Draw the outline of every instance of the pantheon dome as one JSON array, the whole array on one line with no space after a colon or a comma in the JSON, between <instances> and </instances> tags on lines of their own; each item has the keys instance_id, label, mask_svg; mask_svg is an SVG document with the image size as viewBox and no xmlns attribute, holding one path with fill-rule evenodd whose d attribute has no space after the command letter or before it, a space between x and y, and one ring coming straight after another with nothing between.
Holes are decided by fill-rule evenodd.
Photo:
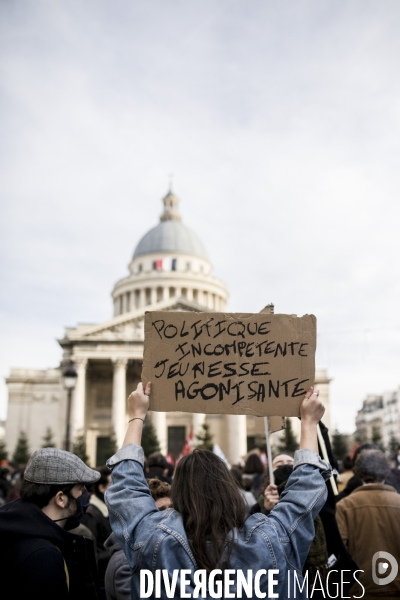
<instances>
[{"instance_id":1,"label":"pantheon dome","mask_svg":"<svg viewBox=\"0 0 400 600\"><path fill-rule=\"evenodd\" d=\"M190 228L183 224L178 208L179 200L171 191L163 199L164 210L160 217L160 222L143 236L136 247L129 267L130 275L117 282L112 293L115 317L132 311L168 301L172 298L182 298L194 303L193 310L225 310L228 294L225 284L212 275L212 265L202 242Z\"/></svg>"},{"instance_id":2,"label":"pantheon dome","mask_svg":"<svg viewBox=\"0 0 400 600\"><path fill-rule=\"evenodd\" d=\"M144 235L138 244L134 252L133 257L135 257L156 252L193 255L208 260L207 253L202 242L194 232L182 223L177 207L179 201L176 196L169 192L163 201L165 206L164 212L161 216L159 224Z\"/></svg>"}]
</instances>

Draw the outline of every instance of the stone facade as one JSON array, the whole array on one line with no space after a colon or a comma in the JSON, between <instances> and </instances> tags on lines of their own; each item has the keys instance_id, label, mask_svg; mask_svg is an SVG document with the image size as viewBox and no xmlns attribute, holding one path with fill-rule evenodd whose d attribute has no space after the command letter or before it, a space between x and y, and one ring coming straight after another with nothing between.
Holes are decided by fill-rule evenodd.
<instances>
[{"instance_id":1,"label":"stone facade","mask_svg":"<svg viewBox=\"0 0 400 600\"><path fill-rule=\"evenodd\" d=\"M5 431L5 443L9 452L13 452L21 430L26 433L30 443L30 447L32 451L42 446L42 439L48 427L52 428L55 445L63 448L64 438L64 428L66 409L66 395L61 382L61 368L44 370L12 369L6 381L8 388L8 412Z\"/></svg>"},{"instance_id":2,"label":"stone facade","mask_svg":"<svg viewBox=\"0 0 400 600\"><path fill-rule=\"evenodd\" d=\"M386 449L390 447L391 438L395 438L400 444L400 412L399 389L386 392L381 395L368 395L364 401L361 410L357 412L356 423L356 438L361 442L371 441L375 438L380 440L382 444Z\"/></svg>"}]
</instances>

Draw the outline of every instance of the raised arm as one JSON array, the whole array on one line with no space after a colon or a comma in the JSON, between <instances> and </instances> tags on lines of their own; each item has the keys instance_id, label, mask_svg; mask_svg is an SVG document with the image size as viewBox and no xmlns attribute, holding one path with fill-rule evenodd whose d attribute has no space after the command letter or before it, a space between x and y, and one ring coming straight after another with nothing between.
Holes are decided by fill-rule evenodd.
<instances>
[{"instance_id":1,"label":"raised arm","mask_svg":"<svg viewBox=\"0 0 400 600\"><path fill-rule=\"evenodd\" d=\"M110 522L117 539L124 551L131 568L136 565L136 553L141 542L145 542L155 529L163 516L158 510L152 497L143 472L144 454L140 445L144 421L149 405L150 384L146 385L145 392L140 382L135 391L128 397L128 409L129 421L123 445L119 451L106 462L112 472L111 484L106 492L105 498L109 511Z\"/></svg>"},{"instance_id":2,"label":"raised arm","mask_svg":"<svg viewBox=\"0 0 400 600\"><path fill-rule=\"evenodd\" d=\"M318 456L317 425L324 412L324 408L318 397L318 391L310 388L305 397L300 408L301 424L300 449L295 453L294 468L293 472L290 476L278 502L269 515L270 520L274 521L282 537L288 537L288 547L287 552L293 564L301 569L307 555L311 542L314 537L314 519L321 509L325 502L327 493L325 481L331 474L330 466ZM277 486L269 486L268 490L270 494L275 490Z\"/></svg>"},{"instance_id":3,"label":"raised arm","mask_svg":"<svg viewBox=\"0 0 400 600\"><path fill-rule=\"evenodd\" d=\"M138 385L136 390L129 395L127 403L129 419L127 431L123 442L123 446L130 444L134 444L141 445L141 440L144 421L146 417L149 406L149 397L151 390L151 382L147 383L145 391L141 382Z\"/></svg>"},{"instance_id":4,"label":"raised arm","mask_svg":"<svg viewBox=\"0 0 400 600\"><path fill-rule=\"evenodd\" d=\"M300 449L308 449L313 451L318 454L318 449L317 426L325 411L325 409L322 403L319 399L319 391L312 387L308 391L300 407L301 424Z\"/></svg>"}]
</instances>

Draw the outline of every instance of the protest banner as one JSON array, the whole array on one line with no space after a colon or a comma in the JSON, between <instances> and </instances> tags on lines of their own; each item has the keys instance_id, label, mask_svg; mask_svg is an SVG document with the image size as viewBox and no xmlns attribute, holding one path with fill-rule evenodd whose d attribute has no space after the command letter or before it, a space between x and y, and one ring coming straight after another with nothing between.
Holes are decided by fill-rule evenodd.
<instances>
[{"instance_id":1,"label":"protest banner","mask_svg":"<svg viewBox=\"0 0 400 600\"><path fill-rule=\"evenodd\" d=\"M153 311L145 313L145 338L142 377L143 384L152 381L151 405L149 409L157 411L177 411L212 414L242 414L258 416L299 416L299 406L308 388L315 382L316 318L312 314L299 317L294 315L270 314Z\"/></svg>"}]
</instances>

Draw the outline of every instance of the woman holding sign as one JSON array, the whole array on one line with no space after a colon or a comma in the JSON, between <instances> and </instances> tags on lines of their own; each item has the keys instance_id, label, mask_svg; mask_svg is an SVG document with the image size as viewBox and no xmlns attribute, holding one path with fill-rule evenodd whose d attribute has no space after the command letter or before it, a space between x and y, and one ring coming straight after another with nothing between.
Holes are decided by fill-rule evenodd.
<instances>
[{"instance_id":1,"label":"woman holding sign","mask_svg":"<svg viewBox=\"0 0 400 600\"><path fill-rule=\"evenodd\" d=\"M313 388L307 392L301 406L301 429L300 450L296 452L293 470L278 504L268 517L258 513L245 520L245 505L240 491L225 464L212 452L197 450L180 460L172 486L173 508L159 513L152 498L143 473L144 450L140 447L143 424L148 409L151 386L147 385L144 392L141 382L128 399L129 423L123 446L107 463L112 472L112 483L106 494L111 523L116 536L124 550L133 573L131 583L132 599L149 597L162 598L216 598L227 597L270 598L307 597L301 571L314 535L314 519L324 504L327 495L325 481L330 475L330 466L318 456L317 425L324 412L324 408ZM270 495L277 494L275 486L269 486L266 492Z\"/></svg>"}]
</instances>

